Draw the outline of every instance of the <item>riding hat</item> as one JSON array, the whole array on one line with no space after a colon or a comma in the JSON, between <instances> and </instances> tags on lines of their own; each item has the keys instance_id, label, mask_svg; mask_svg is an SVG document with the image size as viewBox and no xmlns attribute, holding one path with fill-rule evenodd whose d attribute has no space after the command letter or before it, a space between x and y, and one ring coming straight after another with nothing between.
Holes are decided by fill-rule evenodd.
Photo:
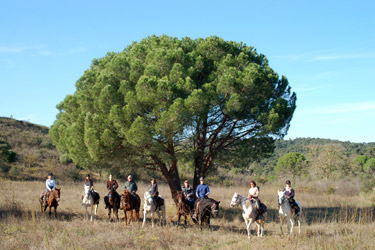
<instances>
[{"instance_id":1,"label":"riding hat","mask_svg":"<svg viewBox=\"0 0 375 250\"><path fill-rule=\"evenodd\" d=\"M289 179L288 181L287 179L286 184L289 184L290 186L291 183Z\"/></svg>"},{"instance_id":2,"label":"riding hat","mask_svg":"<svg viewBox=\"0 0 375 250\"><path fill-rule=\"evenodd\" d=\"M200 177L200 181L204 180L204 177Z\"/></svg>"},{"instance_id":3,"label":"riding hat","mask_svg":"<svg viewBox=\"0 0 375 250\"><path fill-rule=\"evenodd\" d=\"M88 174L85 176L90 178L90 174Z\"/></svg>"},{"instance_id":4,"label":"riding hat","mask_svg":"<svg viewBox=\"0 0 375 250\"><path fill-rule=\"evenodd\" d=\"M48 176L53 176L52 172L50 172L49 171Z\"/></svg>"}]
</instances>

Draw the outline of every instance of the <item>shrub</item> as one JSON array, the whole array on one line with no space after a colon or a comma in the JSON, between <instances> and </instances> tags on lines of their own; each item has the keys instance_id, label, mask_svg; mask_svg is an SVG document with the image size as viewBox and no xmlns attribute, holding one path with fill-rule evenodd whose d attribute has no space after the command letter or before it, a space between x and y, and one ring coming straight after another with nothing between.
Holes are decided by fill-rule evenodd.
<instances>
[{"instance_id":1,"label":"shrub","mask_svg":"<svg viewBox=\"0 0 375 250\"><path fill-rule=\"evenodd\" d=\"M5 163L0 163L0 172L4 173L8 173L10 169L10 165Z\"/></svg>"},{"instance_id":2,"label":"shrub","mask_svg":"<svg viewBox=\"0 0 375 250\"><path fill-rule=\"evenodd\" d=\"M326 193L329 194L334 194L335 192L335 191L334 187L333 187L329 185L326 187Z\"/></svg>"},{"instance_id":3,"label":"shrub","mask_svg":"<svg viewBox=\"0 0 375 250\"><path fill-rule=\"evenodd\" d=\"M18 175L18 171L19 173L17 166L13 165L10 169L8 173L9 177L14 178L16 178Z\"/></svg>"}]
</instances>

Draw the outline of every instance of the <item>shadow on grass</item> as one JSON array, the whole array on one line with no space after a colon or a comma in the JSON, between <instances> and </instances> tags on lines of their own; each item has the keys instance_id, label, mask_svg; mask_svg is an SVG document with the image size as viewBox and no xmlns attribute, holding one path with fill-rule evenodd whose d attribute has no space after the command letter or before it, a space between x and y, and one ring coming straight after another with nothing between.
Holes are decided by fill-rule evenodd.
<instances>
[{"instance_id":1,"label":"shadow on grass","mask_svg":"<svg viewBox=\"0 0 375 250\"><path fill-rule=\"evenodd\" d=\"M313 223L329 222L352 223L370 223L375 222L375 207L364 208L350 207L312 207L310 208L303 208L302 217L302 222L309 225ZM242 210L239 208L220 208L220 212L219 217L226 220L232 221L236 219L243 220L242 215ZM279 223L279 217L278 210L274 209L269 209L267 213L266 223L273 222Z\"/></svg>"}]
</instances>

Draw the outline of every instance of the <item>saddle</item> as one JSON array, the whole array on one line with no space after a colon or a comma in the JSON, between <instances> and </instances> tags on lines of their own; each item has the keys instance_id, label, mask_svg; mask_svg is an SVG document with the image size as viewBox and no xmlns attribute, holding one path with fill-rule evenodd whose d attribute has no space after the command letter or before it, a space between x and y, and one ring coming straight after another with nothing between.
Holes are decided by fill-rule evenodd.
<instances>
[{"instance_id":1,"label":"saddle","mask_svg":"<svg viewBox=\"0 0 375 250\"><path fill-rule=\"evenodd\" d=\"M162 206L164 205L164 199L162 199L159 197L154 197L156 204L156 209L157 209Z\"/></svg>"}]
</instances>

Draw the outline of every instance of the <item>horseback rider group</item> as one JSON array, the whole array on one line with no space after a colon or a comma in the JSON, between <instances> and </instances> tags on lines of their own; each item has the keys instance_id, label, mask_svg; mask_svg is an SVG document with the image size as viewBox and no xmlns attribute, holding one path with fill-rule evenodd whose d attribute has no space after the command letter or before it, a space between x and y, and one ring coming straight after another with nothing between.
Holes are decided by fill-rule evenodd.
<instances>
[{"instance_id":1,"label":"horseback rider group","mask_svg":"<svg viewBox=\"0 0 375 250\"><path fill-rule=\"evenodd\" d=\"M197 186L195 194L198 200L194 200L194 190L190 186L188 180L185 180L182 187L182 191L189 206L192 212L194 209L193 219L195 219L199 210L199 206L203 199L208 199L208 195L210 194L210 190L205 181L204 177L200 177L200 184ZM259 201L260 189L253 180L250 182L249 195L249 199L256 209L259 218L263 218L263 214L267 211L267 207ZM299 215L300 209L294 198L295 192L291 185L290 180L286 180L286 185L283 191L284 192L284 196L289 202L296 215ZM45 183L46 187L43 191L40 196L41 201L46 204L49 193L55 189L56 185L55 181L53 178L53 173L50 172ZM136 193L138 189L136 182L133 179L131 175L129 175L123 189L128 190L130 194L139 199L139 197ZM156 181L153 177L147 190L149 191L157 207L159 203L159 195L158 186ZM109 192L112 188L116 191L119 186L117 182L110 174L106 184L107 189ZM91 179L89 174L86 174L84 186L89 186L91 191L93 190L93 180ZM109 193L104 197L106 210L108 208L107 203L108 203ZM120 196L117 192L114 194Z\"/></svg>"}]
</instances>

